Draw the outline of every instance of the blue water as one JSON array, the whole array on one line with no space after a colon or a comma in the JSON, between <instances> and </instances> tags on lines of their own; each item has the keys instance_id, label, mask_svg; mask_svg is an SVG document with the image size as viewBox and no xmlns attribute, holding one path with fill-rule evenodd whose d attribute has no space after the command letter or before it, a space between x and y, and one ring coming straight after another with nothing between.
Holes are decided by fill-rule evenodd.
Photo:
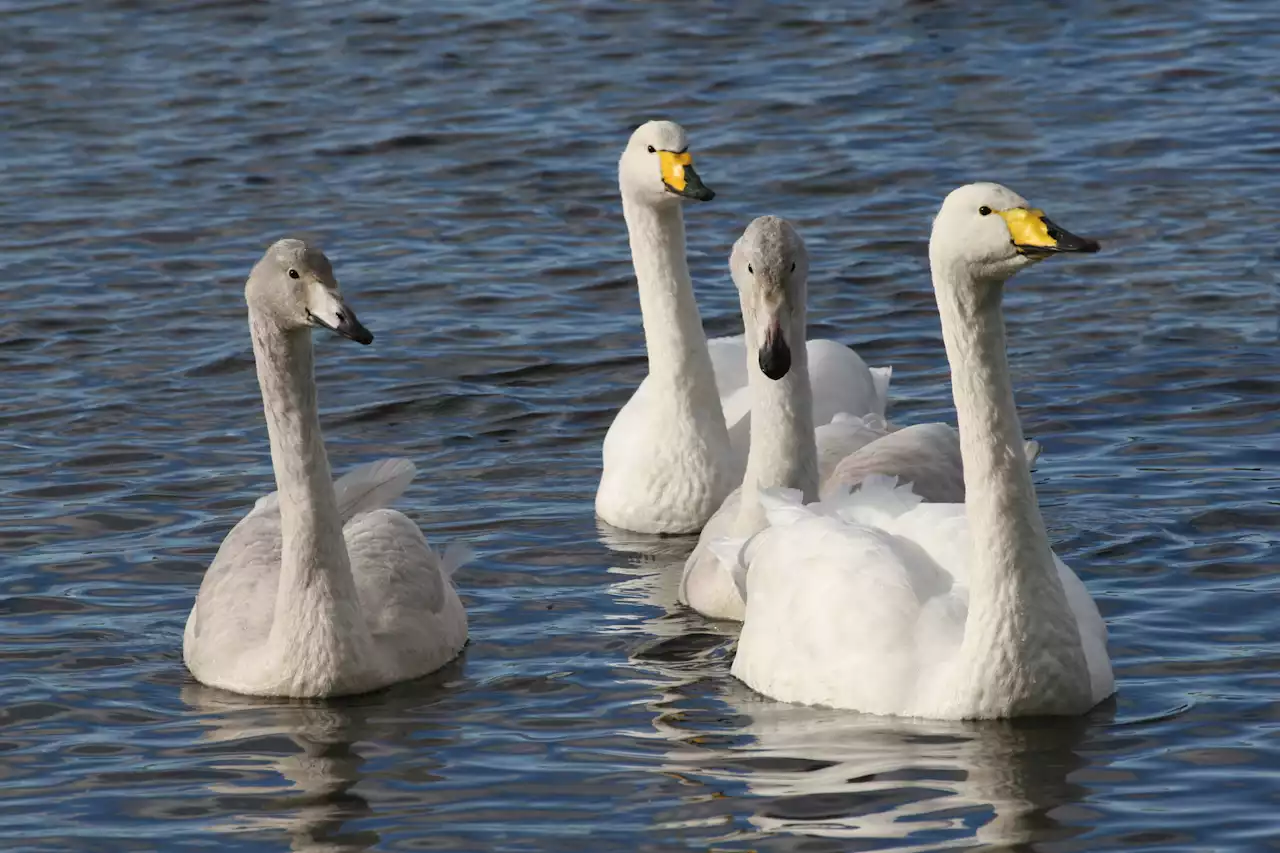
<instances>
[{"instance_id":1,"label":"blue water","mask_svg":"<svg viewBox=\"0 0 1280 853\"><path fill-rule=\"evenodd\" d=\"M0 2L0 737L0 848L13 851L302 850L563 851L981 849L1199 851L1280 849L1280 445L1277 435L1276 225L1280 220L1280 12L1261 2L1089 2L643 3L143 2ZM731 334L740 325L725 263L730 244L756 214L791 218L811 247L811 330L894 368L892 417L903 424L951 416L947 370L924 257L930 217L947 190L976 178L1006 182L1071 230L1101 239L1102 255L1045 263L1011 283L1007 301L1012 363L1024 429L1044 445L1036 485L1056 549L1085 579L1110 625L1119 696L1081 721L970 725L893 721L767 703L728 676L735 634L675 605L679 563L691 542L602 538L591 508L603 431L645 370L637 301L616 190L615 161L633 126L653 116L680 120L715 201L687 210L691 262L708 331ZM370 696L324 704L249 700L198 687L181 665L181 629L204 569L230 526L272 483L241 298L244 278L265 245L284 234L314 237L328 250L351 303L378 338L367 350L329 336L318 341L324 428L336 470L388 454L412 456L422 472L402 504L435 541L470 540L481 556L458 577L473 629L465 657L435 677Z\"/></svg>"}]
</instances>

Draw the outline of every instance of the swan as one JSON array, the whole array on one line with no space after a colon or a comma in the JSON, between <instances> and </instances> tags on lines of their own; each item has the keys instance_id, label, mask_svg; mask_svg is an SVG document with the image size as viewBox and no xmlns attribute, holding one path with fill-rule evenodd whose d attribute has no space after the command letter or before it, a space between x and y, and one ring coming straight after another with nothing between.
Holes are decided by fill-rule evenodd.
<instances>
[{"instance_id":1,"label":"swan","mask_svg":"<svg viewBox=\"0 0 1280 853\"><path fill-rule=\"evenodd\" d=\"M743 544L721 541L717 545L738 562L736 577L745 588L745 619L731 672L743 682L773 699L888 715L956 719L1082 714L1114 692L1105 625L1083 583L1051 550L1027 465L1008 369L1001 304L1004 282L1019 270L1058 252L1097 252L1097 243L1067 233L1007 187L979 182L949 193L934 221L929 256L958 417L966 503L923 503L910 487L878 474L867 478L856 492L805 506L803 490L762 495L768 527Z\"/></svg>"},{"instance_id":2,"label":"swan","mask_svg":"<svg viewBox=\"0 0 1280 853\"><path fill-rule=\"evenodd\" d=\"M415 523L387 505L403 492L416 474L412 462L390 458L361 466L333 483L320 429L313 369L312 327L325 327L364 345L374 338L344 301L326 255L301 241L285 239L272 245L253 269L245 289L250 329L278 491L260 499L227 535L205 575L185 627L183 654L188 670L203 684L244 694L295 697L326 697L366 692L432 672L457 656L467 640L467 617L449 576L465 559L464 548L454 547L438 558Z\"/></svg>"},{"instance_id":3,"label":"swan","mask_svg":"<svg viewBox=\"0 0 1280 853\"><path fill-rule=\"evenodd\" d=\"M688 199L707 201L714 197L693 168L687 133L678 123L652 120L634 131L619 161L619 183L639 293L648 360L648 374L612 422L604 440L602 472L594 506L600 519L611 526L639 533L674 534L697 533L742 479L749 440L750 402L745 371L746 345L742 336L706 340L687 265L682 205ZM836 341L808 341L817 421L824 424L839 412L883 415L888 382L888 370L872 371L853 351Z\"/></svg>"},{"instance_id":4,"label":"swan","mask_svg":"<svg viewBox=\"0 0 1280 853\"><path fill-rule=\"evenodd\" d=\"M754 416L744 479L708 521L685 564L678 599L708 618L742 621L745 605L734 579L712 544L726 538L744 540L768 526L759 495L762 489L782 487L798 490L806 502L818 499L819 467L807 347L793 344L804 339L806 329L808 257L803 241L789 223L775 216L762 216L751 222L730 252L730 274L738 290L744 326L744 363ZM876 436L876 428L859 422L857 428Z\"/></svg>"},{"instance_id":5,"label":"swan","mask_svg":"<svg viewBox=\"0 0 1280 853\"><path fill-rule=\"evenodd\" d=\"M874 413L859 417L842 412L815 430L809 366L810 347L798 347L792 357L791 343L803 339L806 330L808 255L802 239L789 223L771 215L754 220L735 244L730 257L731 276L739 291L745 333L744 368L755 417L744 478L703 528L698 543L684 564L678 600L710 619L743 621L746 605L730 571L736 555L726 564L713 543L725 538L745 540L768 525L757 494L760 489L780 487L799 490L807 502L845 490L876 474L897 475L925 500L936 502L963 502L964 496L960 443L956 429L938 422L898 428ZM1034 442L1028 442L1029 459L1039 450Z\"/></svg>"}]
</instances>

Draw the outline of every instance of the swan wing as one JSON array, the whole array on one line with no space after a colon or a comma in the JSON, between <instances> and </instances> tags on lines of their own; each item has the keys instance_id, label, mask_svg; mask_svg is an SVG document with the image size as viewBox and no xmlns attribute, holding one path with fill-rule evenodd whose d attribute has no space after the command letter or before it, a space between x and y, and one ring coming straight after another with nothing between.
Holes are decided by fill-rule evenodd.
<instances>
[{"instance_id":1,"label":"swan wing","mask_svg":"<svg viewBox=\"0 0 1280 853\"><path fill-rule=\"evenodd\" d=\"M726 552L719 544L732 534L741 503L742 491L740 487L732 492L700 532L698 543L685 562L677 599L708 618L742 621L744 604L741 594L732 574L736 561L726 562L724 558Z\"/></svg>"},{"instance_id":2,"label":"swan wing","mask_svg":"<svg viewBox=\"0 0 1280 853\"><path fill-rule=\"evenodd\" d=\"M833 423L818 430L821 494L824 498L856 487L870 475L886 475L913 484L914 491L926 501L942 503L963 503L965 496L963 470L959 434L955 428L943 423L920 424L896 429L881 419L838 416ZM1030 467L1039 455L1040 447L1036 441L1027 441L1023 447Z\"/></svg>"},{"instance_id":3,"label":"swan wing","mask_svg":"<svg viewBox=\"0 0 1280 853\"><path fill-rule=\"evenodd\" d=\"M416 467L410 460L401 458L387 458L359 466L349 471L335 481L334 488L340 516L345 523L360 514L388 506L403 494L416 475Z\"/></svg>"},{"instance_id":4,"label":"swan wing","mask_svg":"<svg viewBox=\"0 0 1280 853\"><path fill-rule=\"evenodd\" d=\"M445 560L430 546L417 524L400 512L384 507L361 513L346 524L343 531L362 612L380 651L391 658L398 671L430 672L454 657L465 643L467 632L466 615L449 574L468 553L456 551Z\"/></svg>"},{"instance_id":5,"label":"swan wing","mask_svg":"<svg viewBox=\"0 0 1280 853\"><path fill-rule=\"evenodd\" d=\"M840 460L823 479L821 493L824 499L840 491L849 491L871 475L888 475L913 484L914 492L927 501L941 503L962 503L965 495L959 436L955 429L941 422L908 426L886 434L864 445Z\"/></svg>"},{"instance_id":6,"label":"swan wing","mask_svg":"<svg viewBox=\"0 0 1280 853\"><path fill-rule=\"evenodd\" d=\"M334 481L334 489L340 516L344 523L358 514L389 505L405 491L416 475L416 467L410 460L401 458L388 458L358 466ZM279 517L278 492L273 491L257 500L246 519L257 514Z\"/></svg>"},{"instance_id":7,"label":"swan wing","mask_svg":"<svg viewBox=\"0 0 1280 853\"><path fill-rule=\"evenodd\" d=\"M838 413L857 415L873 414L883 417L886 409L890 369L882 369L877 373L872 371L858 354L845 345L833 340L815 339L807 342L810 378L813 396L815 425L829 424Z\"/></svg>"},{"instance_id":8,"label":"swan wing","mask_svg":"<svg viewBox=\"0 0 1280 853\"><path fill-rule=\"evenodd\" d=\"M817 426L815 436L818 454L819 481L825 483L842 460L874 441L888 434L891 430L884 418L873 414L868 414L861 417L840 412L830 422Z\"/></svg>"},{"instance_id":9,"label":"swan wing","mask_svg":"<svg viewBox=\"0 0 1280 853\"><path fill-rule=\"evenodd\" d=\"M184 636L184 660L193 671L223 666L246 652L262 646L270 632L280 574L282 543L278 505L264 506L260 499L251 511L236 524L224 539L203 578L187 621Z\"/></svg>"},{"instance_id":10,"label":"swan wing","mask_svg":"<svg viewBox=\"0 0 1280 853\"><path fill-rule=\"evenodd\" d=\"M918 545L879 527L845 521L830 515L818 515L762 531L746 546L746 614L732 673L754 688L775 699L886 714L904 714L915 700L918 683L953 655L964 627L963 597L949 573Z\"/></svg>"}]
</instances>

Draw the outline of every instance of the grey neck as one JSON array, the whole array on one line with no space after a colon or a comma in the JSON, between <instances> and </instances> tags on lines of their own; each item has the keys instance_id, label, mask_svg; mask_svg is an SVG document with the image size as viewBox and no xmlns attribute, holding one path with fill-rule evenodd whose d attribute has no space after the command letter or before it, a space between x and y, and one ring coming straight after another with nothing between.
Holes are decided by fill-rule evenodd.
<instances>
[{"instance_id":1,"label":"grey neck","mask_svg":"<svg viewBox=\"0 0 1280 853\"><path fill-rule=\"evenodd\" d=\"M758 494L761 489L780 487L802 490L805 502L816 501L818 490L818 466L814 425L812 392L808 373L805 312L802 308L790 317L788 342L791 353L791 367L783 378L773 381L760 370L758 353L761 345L755 323L745 323L747 370L751 404L750 444L739 513L735 526L735 536L749 536L764 526L765 518Z\"/></svg>"}]
</instances>

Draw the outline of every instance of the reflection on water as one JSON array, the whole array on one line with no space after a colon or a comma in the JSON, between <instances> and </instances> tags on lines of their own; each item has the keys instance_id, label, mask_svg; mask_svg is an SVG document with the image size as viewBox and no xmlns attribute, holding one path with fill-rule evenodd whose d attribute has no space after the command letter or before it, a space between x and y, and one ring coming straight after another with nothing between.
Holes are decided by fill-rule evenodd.
<instances>
[{"instance_id":1,"label":"reflection on water","mask_svg":"<svg viewBox=\"0 0 1280 853\"><path fill-rule=\"evenodd\" d=\"M743 784L755 801L747 820L762 831L858 840L862 847L872 844L900 849L927 850L972 844L1015 845L1032 841L1060 841L1081 833L1079 828L1061 825L1053 816L1086 798L1088 789L1070 782L1068 776L1086 763L1077 753L1089 724L1085 721L960 724L883 720L818 709L797 708L761 700L742 691L729 691L725 698L733 713L745 722L737 731L750 739L740 747L710 755L681 756L686 773L697 772L721 781Z\"/></svg>"},{"instance_id":2,"label":"reflection on water","mask_svg":"<svg viewBox=\"0 0 1280 853\"><path fill-rule=\"evenodd\" d=\"M287 835L291 850L315 853L347 853L371 848L379 842L377 832L346 832L344 823L373 815L367 800L353 790L362 779L361 768L365 762L356 745L370 734L363 716L337 705L258 703L195 684L183 686L180 698L194 711L200 713L208 727L200 742L236 746L235 752L226 753L215 769L241 777L240 783L210 785L211 795L253 806L254 812L211 827L214 831L232 834L256 830L277 830ZM269 752L256 753L247 747L257 743L278 747ZM290 742L297 752L290 754L279 749L282 738ZM261 778L265 768L270 768L271 777Z\"/></svg>"}]
</instances>

